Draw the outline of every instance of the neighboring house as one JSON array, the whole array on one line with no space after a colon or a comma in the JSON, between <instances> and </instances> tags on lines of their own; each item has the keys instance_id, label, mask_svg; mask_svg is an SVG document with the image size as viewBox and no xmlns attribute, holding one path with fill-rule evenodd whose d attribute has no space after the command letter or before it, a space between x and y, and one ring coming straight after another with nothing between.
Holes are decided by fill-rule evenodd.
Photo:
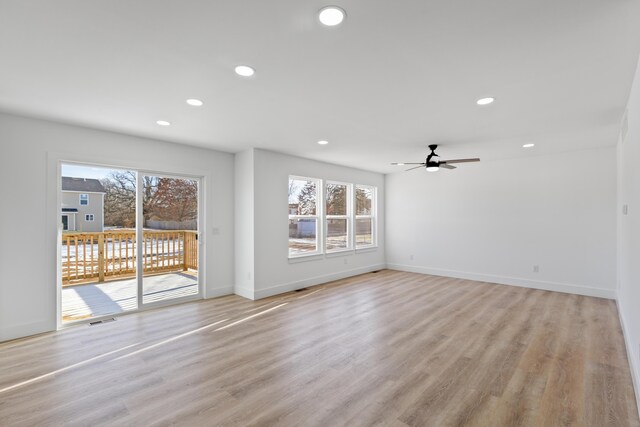
<instances>
[{"instance_id":1,"label":"neighboring house","mask_svg":"<svg viewBox=\"0 0 640 427\"><path fill-rule=\"evenodd\" d=\"M62 177L62 210L61 214L63 230L67 231L90 232L99 232L103 231L104 221L104 197L106 192L99 180L82 178Z\"/></svg>"}]
</instances>

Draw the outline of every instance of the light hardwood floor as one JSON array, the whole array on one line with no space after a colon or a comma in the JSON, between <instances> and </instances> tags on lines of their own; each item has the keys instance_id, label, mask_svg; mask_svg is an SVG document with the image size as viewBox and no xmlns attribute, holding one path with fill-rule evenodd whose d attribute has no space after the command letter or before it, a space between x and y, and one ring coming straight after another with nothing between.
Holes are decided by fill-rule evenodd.
<instances>
[{"instance_id":1,"label":"light hardwood floor","mask_svg":"<svg viewBox=\"0 0 640 427\"><path fill-rule=\"evenodd\" d=\"M230 296L120 317L117 321L95 326L77 326L57 332L0 344L0 426L37 425L210 425L357 426L364 425L413 426L640 426L623 339L614 302L609 300L386 270L255 302Z\"/></svg>"}]
</instances>

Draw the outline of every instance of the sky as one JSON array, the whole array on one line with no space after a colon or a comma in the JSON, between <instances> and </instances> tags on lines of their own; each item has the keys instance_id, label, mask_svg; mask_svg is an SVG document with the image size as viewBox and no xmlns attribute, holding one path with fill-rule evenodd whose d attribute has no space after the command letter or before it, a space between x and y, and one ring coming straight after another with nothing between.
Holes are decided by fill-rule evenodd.
<instances>
[{"instance_id":1,"label":"sky","mask_svg":"<svg viewBox=\"0 0 640 427\"><path fill-rule=\"evenodd\" d=\"M69 164L62 164L62 176L70 177L102 179L107 177L114 169L96 167L92 166L85 166Z\"/></svg>"}]
</instances>

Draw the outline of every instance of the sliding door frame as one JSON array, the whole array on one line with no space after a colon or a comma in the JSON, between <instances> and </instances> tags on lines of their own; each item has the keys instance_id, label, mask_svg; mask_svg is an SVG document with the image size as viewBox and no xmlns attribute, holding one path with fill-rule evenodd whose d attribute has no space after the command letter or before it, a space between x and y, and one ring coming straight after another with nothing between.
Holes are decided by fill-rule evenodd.
<instances>
[{"instance_id":1,"label":"sliding door frame","mask_svg":"<svg viewBox=\"0 0 640 427\"><path fill-rule=\"evenodd\" d=\"M51 256L48 265L55 269L55 297L56 305L50 318L54 329L58 330L70 326L89 323L138 312L202 299L206 298L206 267L205 262L207 245L205 237L206 221L207 185L212 172L191 168L182 171L179 167L169 167L170 171L164 171L150 166L133 163L129 160L102 158L100 162L82 155L76 155L68 153L47 152L47 200L46 204L47 218L46 224L49 237L48 246L51 250ZM196 180L198 184L198 218L197 222L198 248L198 294L184 297L143 304L141 291L142 283L141 245L136 245L136 255L137 301L138 305L136 309L113 314L66 322L62 322L62 275L61 266L62 256L60 243L62 238L62 223L60 216L62 205L62 164L136 171L137 186L143 175L178 178ZM140 219L142 200L141 193L136 191L136 239L139 243L142 236L143 224Z\"/></svg>"}]
</instances>

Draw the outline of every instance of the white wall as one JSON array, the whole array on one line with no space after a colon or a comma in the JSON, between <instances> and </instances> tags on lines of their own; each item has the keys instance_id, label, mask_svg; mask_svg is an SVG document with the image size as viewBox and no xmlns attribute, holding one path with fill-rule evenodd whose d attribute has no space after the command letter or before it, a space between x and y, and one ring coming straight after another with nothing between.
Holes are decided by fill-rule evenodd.
<instances>
[{"instance_id":1,"label":"white wall","mask_svg":"<svg viewBox=\"0 0 640 427\"><path fill-rule=\"evenodd\" d=\"M253 155L254 215L254 250L247 252L241 249L236 255L248 257L255 256L253 261L254 271L250 271L250 260L237 259L237 264L241 267L235 272L239 283L245 281L250 286L249 276L253 278L253 295L247 292L239 293L256 299L378 269L385 267L384 235L384 194L384 175L257 149L252 151ZM294 175L359 184L372 185L378 187L378 248L371 250L352 252L338 256L332 255L317 257L304 261L288 259L288 175ZM245 161L235 163L246 165Z\"/></svg>"},{"instance_id":2,"label":"white wall","mask_svg":"<svg viewBox=\"0 0 640 427\"><path fill-rule=\"evenodd\" d=\"M57 205L57 159L91 162L109 165L204 176L206 196L205 215L201 220L205 239L208 245L203 272L206 286L205 293L207 297L231 293L233 289L233 226L233 155L181 145L4 114L0 114L0 262L0 341L31 334L56 329L56 248L57 226L60 215ZM10 221L19 210L20 222ZM19 201L7 207L6 200Z\"/></svg>"},{"instance_id":3,"label":"white wall","mask_svg":"<svg viewBox=\"0 0 640 427\"><path fill-rule=\"evenodd\" d=\"M433 174L420 170L387 175L386 183L387 195L387 265L396 269L613 298L616 280L616 176L615 147L578 151L552 156L541 156L463 164L455 170L442 170ZM533 265L539 265L539 273L533 273Z\"/></svg>"},{"instance_id":4,"label":"white wall","mask_svg":"<svg viewBox=\"0 0 640 427\"><path fill-rule=\"evenodd\" d=\"M246 298L253 298L255 269L254 262L254 243L255 239L254 230L254 193L255 189L254 182L254 150L248 150L235 155L235 212L236 216L235 227L235 293Z\"/></svg>"},{"instance_id":5,"label":"white wall","mask_svg":"<svg viewBox=\"0 0 640 427\"><path fill-rule=\"evenodd\" d=\"M618 148L618 235L619 263L618 306L625 334L628 354L636 387L636 396L640 409L640 283L640 67L638 67L629 100L627 110L628 125L625 138L625 128L624 124ZM627 215L623 215L623 205L628 205Z\"/></svg>"}]
</instances>

